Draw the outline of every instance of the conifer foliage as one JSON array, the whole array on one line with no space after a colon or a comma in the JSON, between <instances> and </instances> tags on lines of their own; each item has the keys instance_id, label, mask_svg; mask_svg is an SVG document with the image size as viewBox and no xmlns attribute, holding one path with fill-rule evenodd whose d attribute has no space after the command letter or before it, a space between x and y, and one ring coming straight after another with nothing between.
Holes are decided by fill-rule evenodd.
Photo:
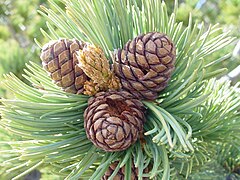
<instances>
[{"instance_id":1,"label":"conifer foliage","mask_svg":"<svg viewBox=\"0 0 240 180\"><path fill-rule=\"evenodd\" d=\"M223 32L217 24L206 27L201 22L193 22L190 14L188 26L184 27L181 22L176 22L176 14L179 2L175 1L175 8L173 12L168 12L165 3L159 0L88 0L84 1L76 0L61 0L66 7L64 11L52 0L48 0L53 8L41 7L40 13L46 18L49 34L42 30L44 37L60 42L68 47L66 41L58 40L62 38L71 39L92 44L101 48L105 56L101 58L110 60L105 62L116 63L113 50L126 49L131 51L131 47L124 45L139 36L151 32L158 32L166 35L159 37L162 42L166 40L171 46L167 54L171 54L169 62L174 64L175 69L171 63L171 77L162 89L149 98L140 98L142 102L131 97L125 101L123 95L131 93L130 88L128 92L111 94L115 91L101 92L98 96L104 98L95 99L81 93L75 94L78 90L72 82L75 91L64 91L52 81L51 76L40 65L30 62L26 67L24 77L29 83L24 83L13 74L6 75L2 85L14 94L14 99L1 99L2 105L0 109L2 118L0 122L2 132L8 132L12 138L1 142L0 154L5 154L0 161L0 167L8 169L0 176L16 179L22 177L34 169L38 168L49 167L49 171L66 179L87 179L94 180L104 178L113 179L116 175L126 179L133 177L140 179L171 179L183 177L187 177L212 158L219 144L234 144L239 147L235 142L240 136L240 116L239 112L240 100L239 84L230 87L230 82L217 80L214 78L227 70L218 68L213 71L211 67L229 58L229 53L218 59L211 59L212 54L233 42L234 38L228 36L228 32ZM102 136L98 147L94 145L95 131L108 136L108 145L114 148L111 138L118 138L120 143L132 142L118 151L108 152L109 148L98 148L107 143ZM105 111L113 113L120 113L118 120L113 121L111 117L104 116L104 120L99 121L100 113L91 114L90 109ZM121 72L124 76L119 76L120 81L113 75L114 71L108 70L107 81L113 77L117 89L124 87L123 79L129 74ZM91 117L90 125L86 135L86 120L87 116ZM129 132L125 132L124 126L136 127L133 123L137 123L139 128L128 128ZM97 82L88 78L88 84L92 85ZM90 105L94 102L99 102L103 107L97 106ZM67 59L58 58L62 52L54 58L73 61L72 57ZM123 138L121 132L121 128L127 136ZM133 116L128 115L128 111L134 111ZM138 92L141 92L141 87L136 85ZM160 54L158 62L163 62ZM124 59L135 60L129 56ZM76 64L72 62L71 71ZM106 102L110 102L109 107L106 106ZM129 106L123 107L124 102ZM115 126L108 125L115 122ZM118 104L114 101L118 98ZM69 52L68 48L63 50ZM81 89L85 86L81 84ZM127 82L132 85L131 81ZM165 52L164 48L161 52Z\"/></svg>"}]
</instances>

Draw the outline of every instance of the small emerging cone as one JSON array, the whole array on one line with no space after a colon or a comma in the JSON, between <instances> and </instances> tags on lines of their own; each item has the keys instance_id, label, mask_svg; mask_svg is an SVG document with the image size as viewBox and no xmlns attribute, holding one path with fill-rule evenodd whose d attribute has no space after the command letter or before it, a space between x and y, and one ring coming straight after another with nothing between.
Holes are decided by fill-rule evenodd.
<instances>
[{"instance_id":1,"label":"small emerging cone","mask_svg":"<svg viewBox=\"0 0 240 180\"><path fill-rule=\"evenodd\" d=\"M81 68L77 65L78 61L76 55L76 51L78 51L84 47L85 43L82 42L77 40L61 39L57 40L51 41L50 42L43 46L40 58L41 58L44 69L49 72L50 75L53 81L65 91L70 93L79 94L83 92L84 83L88 80L88 78Z\"/></svg>"},{"instance_id":2,"label":"small emerging cone","mask_svg":"<svg viewBox=\"0 0 240 180\"><path fill-rule=\"evenodd\" d=\"M90 44L86 44L83 49L78 51L78 56L79 65L83 70L87 76L91 79L91 81L86 83L85 90L84 94L91 95L93 95L100 91L105 91L109 89L111 90L115 90L120 89L120 82L119 80L110 69L110 66L108 61L104 54L103 50L99 47Z\"/></svg>"},{"instance_id":3,"label":"small emerging cone","mask_svg":"<svg viewBox=\"0 0 240 180\"><path fill-rule=\"evenodd\" d=\"M98 92L100 91L100 87L98 86L99 85L93 82L95 81L91 80L90 81L86 81L84 84L84 94L89 95L89 96L94 95Z\"/></svg>"},{"instance_id":4,"label":"small emerging cone","mask_svg":"<svg viewBox=\"0 0 240 180\"><path fill-rule=\"evenodd\" d=\"M88 106L84 113L84 125L88 139L91 140L94 145L108 152L121 151L126 149L134 143L136 142L143 130L143 124L145 120L144 113L144 107L141 101L134 99L132 95L125 91L110 91L106 92L100 92L95 95L95 97L91 97L88 102Z\"/></svg>"},{"instance_id":5,"label":"small emerging cone","mask_svg":"<svg viewBox=\"0 0 240 180\"><path fill-rule=\"evenodd\" d=\"M140 35L135 38L127 43L124 47L124 49L120 49L114 52L114 63L113 65L115 74L119 77L123 89L129 91L138 98L143 99L153 100L157 98L159 92L166 88L168 82L174 69L174 65L176 56L176 51L174 45L168 36L164 34L156 32L151 32L146 34Z\"/></svg>"},{"instance_id":6,"label":"small emerging cone","mask_svg":"<svg viewBox=\"0 0 240 180\"><path fill-rule=\"evenodd\" d=\"M109 167L107 171L106 171L104 175L101 179L102 180L108 180L110 176L111 176L118 165L119 162L115 161L117 162L112 163ZM120 168L116 175L114 176L113 180L125 180L125 166L121 167L123 168ZM131 172L131 180L138 180L138 167L137 169L134 165L134 163L132 163ZM143 180L147 180L150 178L145 178L147 177L143 178L141 179ZM148 169L143 170L146 172L147 170Z\"/></svg>"}]
</instances>

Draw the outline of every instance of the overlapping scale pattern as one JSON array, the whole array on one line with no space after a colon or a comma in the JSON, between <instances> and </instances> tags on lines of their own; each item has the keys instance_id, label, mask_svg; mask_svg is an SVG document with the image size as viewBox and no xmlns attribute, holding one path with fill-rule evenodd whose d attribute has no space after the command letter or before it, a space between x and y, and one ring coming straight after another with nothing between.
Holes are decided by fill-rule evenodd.
<instances>
[{"instance_id":1,"label":"overlapping scale pattern","mask_svg":"<svg viewBox=\"0 0 240 180\"><path fill-rule=\"evenodd\" d=\"M92 141L94 145L106 151L112 152L115 151L121 151L126 149L135 142L139 137L143 130L143 124L145 120L144 113L144 107L142 103L138 100L133 98L131 94L125 91L109 91L107 92L100 92L95 95L95 97L90 98L88 102L88 106L84 113L84 125L88 139Z\"/></svg>"},{"instance_id":2,"label":"overlapping scale pattern","mask_svg":"<svg viewBox=\"0 0 240 180\"><path fill-rule=\"evenodd\" d=\"M113 163L109 166L109 167L105 174L104 175L101 180L108 180L110 176L111 176L118 165L119 162L117 161ZM123 168L120 168L116 175L114 176L113 180L124 180L125 174L125 166L121 167ZM134 166L134 163L132 163L131 172L131 180L138 180L138 168ZM146 180L150 179L145 177L143 178L142 179L142 180ZM148 168L147 168L143 171L147 172L148 170Z\"/></svg>"},{"instance_id":3,"label":"overlapping scale pattern","mask_svg":"<svg viewBox=\"0 0 240 180\"><path fill-rule=\"evenodd\" d=\"M173 43L168 36L162 33L155 32L151 32L146 34L140 35L126 43L123 49L116 50L113 57L114 61L113 65L114 71L119 78L121 82L122 88L130 92L138 98L143 99L153 100L157 98L159 92L166 88L168 82L174 69L174 65L176 56L176 51L175 47Z\"/></svg>"},{"instance_id":4,"label":"overlapping scale pattern","mask_svg":"<svg viewBox=\"0 0 240 180\"><path fill-rule=\"evenodd\" d=\"M79 49L83 49L85 43L82 42L77 40L61 39L57 40L51 41L50 42L43 46L40 58L41 58L42 62L42 64L45 70L48 71L52 79L58 86L62 87L64 91L71 93L77 94L81 94L83 91L83 87L88 78L81 68L77 65L78 63L77 56L76 58L76 53Z\"/></svg>"}]
</instances>

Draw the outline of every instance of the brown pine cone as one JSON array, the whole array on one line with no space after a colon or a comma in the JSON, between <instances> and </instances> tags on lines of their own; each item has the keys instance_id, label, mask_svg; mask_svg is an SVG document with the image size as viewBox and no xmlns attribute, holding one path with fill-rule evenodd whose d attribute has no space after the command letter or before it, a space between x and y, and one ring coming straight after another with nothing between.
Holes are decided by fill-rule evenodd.
<instances>
[{"instance_id":1,"label":"brown pine cone","mask_svg":"<svg viewBox=\"0 0 240 180\"><path fill-rule=\"evenodd\" d=\"M128 42L124 47L124 49L120 49L114 53L114 62L113 67L116 74L119 78L121 82L122 88L130 92L138 98L143 99L153 100L157 98L159 92L165 88L167 84L170 79L172 71L174 70L174 66L176 54L175 46L167 35L161 33L155 32L151 32L149 33L137 36L136 38Z\"/></svg>"},{"instance_id":2,"label":"brown pine cone","mask_svg":"<svg viewBox=\"0 0 240 180\"><path fill-rule=\"evenodd\" d=\"M108 169L105 173L103 177L102 176L101 180L108 180L109 178L112 174L116 168L119 162L115 162L111 164ZM113 179L114 180L124 180L125 172L125 166L123 166L123 167L119 169L118 173L116 175ZM132 167L131 180L138 180L138 167L137 169L134 165L134 163L132 163ZM146 180L150 178L148 178L143 178L143 180ZM147 169L143 170L146 172L147 172Z\"/></svg>"},{"instance_id":3,"label":"brown pine cone","mask_svg":"<svg viewBox=\"0 0 240 180\"><path fill-rule=\"evenodd\" d=\"M78 61L76 55L76 51L83 48L85 44L83 42L76 40L63 39L59 39L59 40L50 41L50 42L43 46L40 58L41 58L44 69L48 71L53 81L59 86L63 88L63 90L70 93L79 94L83 92L83 87L84 83L88 78L81 68L77 65Z\"/></svg>"},{"instance_id":4,"label":"brown pine cone","mask_svg":"<svg viewBox=\"0 0 240 180\"><path fill-rule=\"evenodd\" d=\"M112 152L115 151L121 151L127 149L131 145L136 142L143 130L143 124L145 120L144 113L144 107L142 103L138 100L133 98L131 94L125 91L109 91L107 92L100 92L95 95L95 97L91 97L88 102L88 106L84 113L84 125L88 139L92 141L94 145L106 151Z\"/></svg>"}]
</instances>

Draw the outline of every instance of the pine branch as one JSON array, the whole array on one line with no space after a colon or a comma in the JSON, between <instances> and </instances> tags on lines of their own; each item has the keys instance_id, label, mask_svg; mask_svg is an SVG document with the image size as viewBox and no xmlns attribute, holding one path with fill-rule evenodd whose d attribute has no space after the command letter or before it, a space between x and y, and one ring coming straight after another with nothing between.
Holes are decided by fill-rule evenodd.
<instances>
[{"instance_id":1,"label":"pine branch","mask_svg":"<svg viewBox=\"0 0 240 180\"><path fill-rule=\"evenodd\" d=\"M174 40L177 50L176 68L169 86L160 94L156 102L143 102L148 109L147 121L144 126L145 132L144 143L139 141L124 152L107 153L95 148L91 142L87 139L83 125L83 113L87 105L87 96L66 93L52 83L46 72L38 64L31 63L27 66L24 77L31 83L33 87L22 82L13 74L6 75L2 85L15 94L15 99L1 99L2 105L0 110L2 118L1 123L2 128L22 138L17 141L3 142L10 145L10 150L4 150L0 153L8 153L11 158L2 162L1 166L9 166L9 173L20 171L20 175L12 173L13 177L18 178L37 166L49 165L54 173L69 179L85 178L90 179L100 179L113 161L120 161L118 169L125 166L126 172L126 178L131 176L131 161L138 169L139 178L144 177L168 179L180 173L187 177L191 173L191 169L197 164L203 164L211 157L212 151L211 143L221 141L228 142L233 140L238 135L239 123L239 92L235 92L238 85L231 87L229 83L217 81L211 78L222 73L226 69L218 69L212 72L209 68L221 62L229 57L228 54L217 60L212 60L210 56L232 42L234 38L230 37L216 25L208 27L206 33L204 24L193 23L190 15L188 27L183 27L182 23L176 22L176 16L177 6L172 14L168 17L167 8L164 2L149 0L145 1L141 0L136 1L132 0L125 1L103 0L82 1L74 0L62 0L66 7L66 13L53 1L49 0L54 9L43 8L40 12L48 21L49 34L42 30L44 36L50 39L57 39L61 37L77 39L90 42L103 48L106 55L110 58L114 49L122 48L125 43L139 34L151 31L159 31L167 34ZM145 167L152 167L148 173L144 173ZM229 133L229 137L224 136Z\"/></svg>"}]
</instances>

